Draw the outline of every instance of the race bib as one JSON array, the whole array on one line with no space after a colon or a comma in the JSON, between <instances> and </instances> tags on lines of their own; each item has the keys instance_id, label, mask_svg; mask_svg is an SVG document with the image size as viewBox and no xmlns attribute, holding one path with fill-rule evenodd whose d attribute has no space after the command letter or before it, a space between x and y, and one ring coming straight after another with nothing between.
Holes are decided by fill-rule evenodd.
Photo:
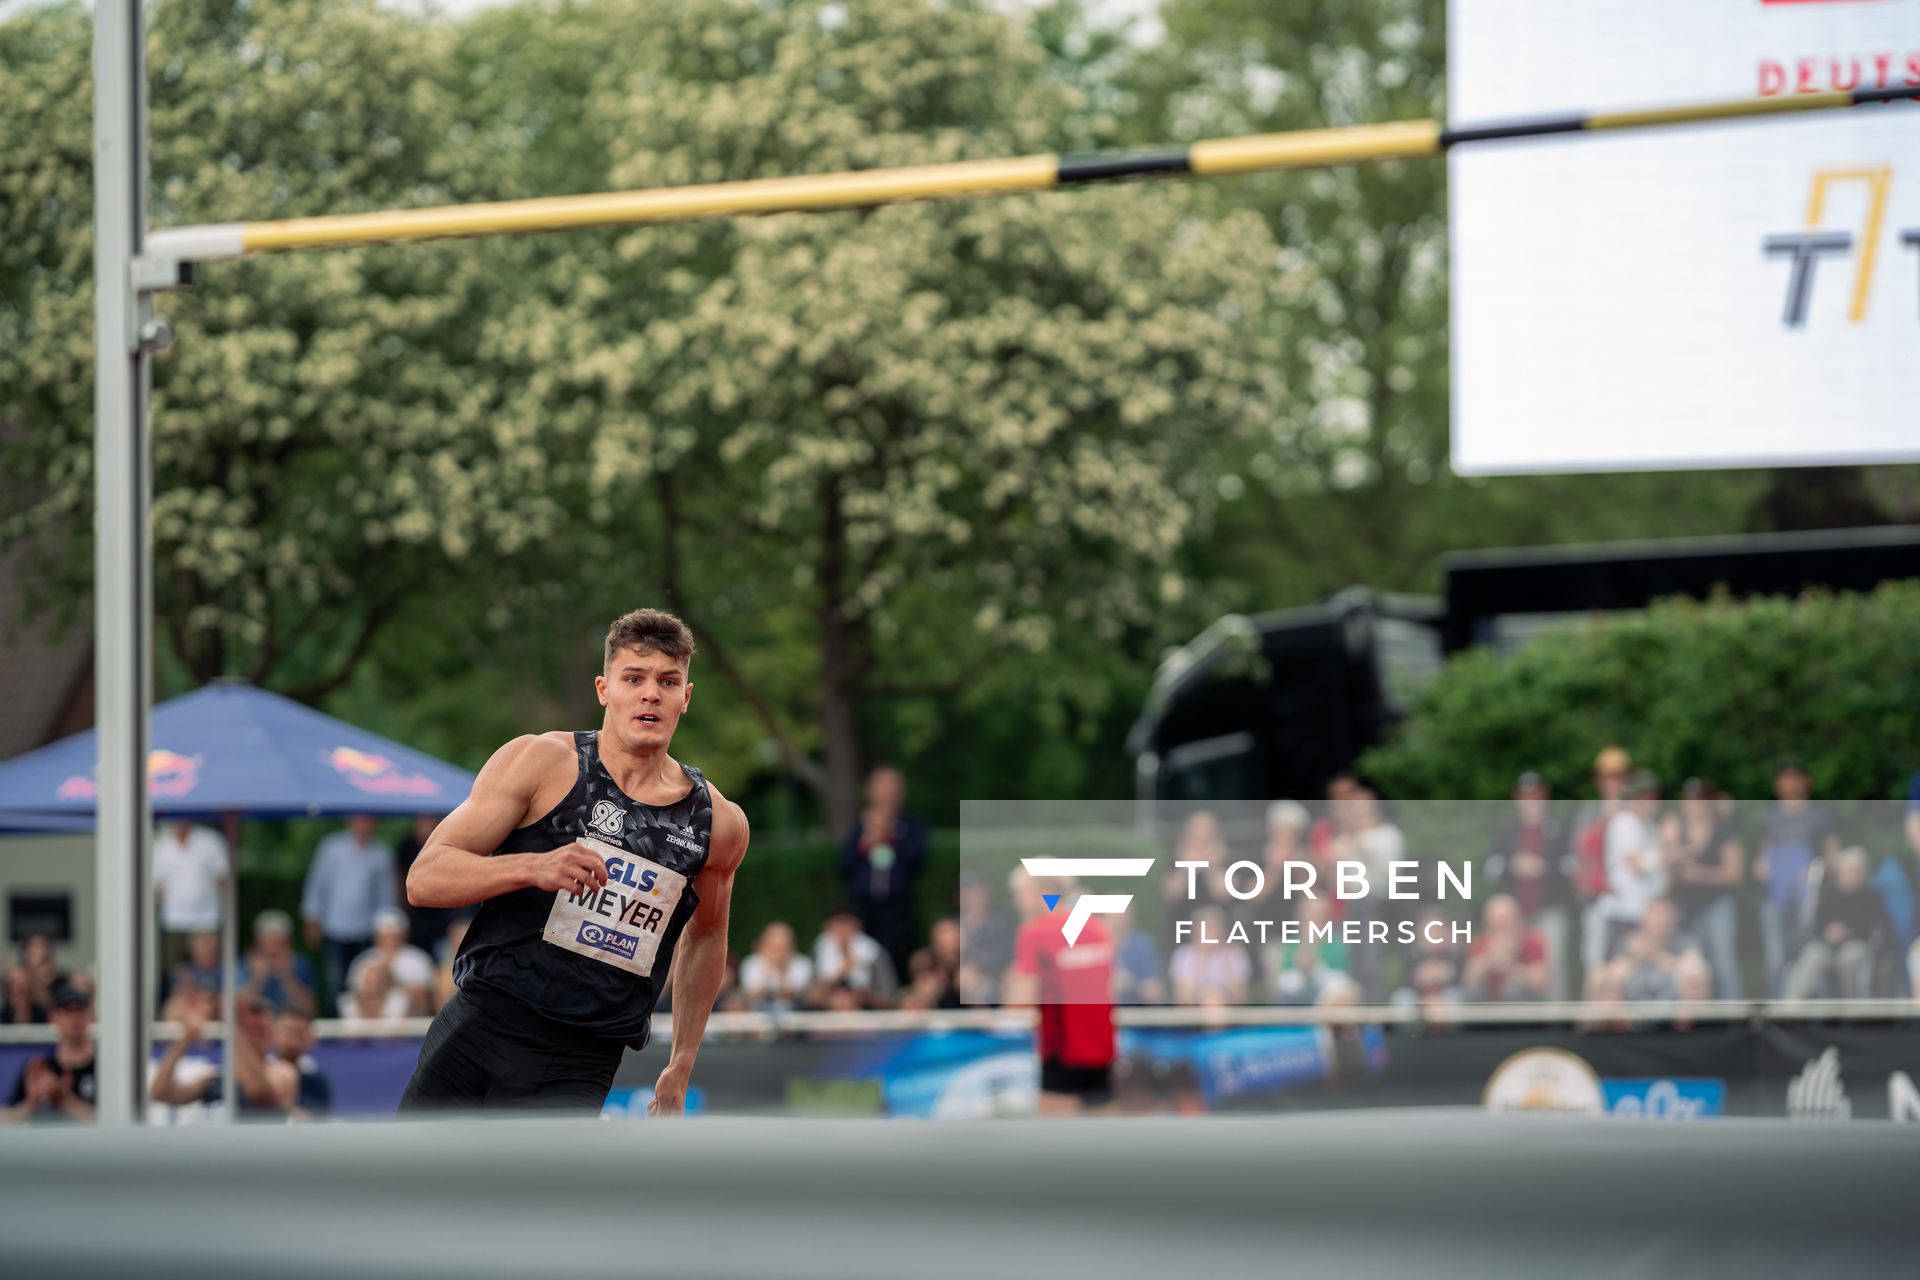
<instances>
[{"instance_id":1,"label":"race bib","mask_svg":"<svg viewBox=\"0 0 1920 1280\"><path fill-rule=\"evenodd\" d=\"M542 935L545 942L640 976L650 976L661 940L687 883L687 877L588 835L575 841L601 856L607 869L607 885L577 894L565 891L558 893Z\"/></svg>"}]
</instances>

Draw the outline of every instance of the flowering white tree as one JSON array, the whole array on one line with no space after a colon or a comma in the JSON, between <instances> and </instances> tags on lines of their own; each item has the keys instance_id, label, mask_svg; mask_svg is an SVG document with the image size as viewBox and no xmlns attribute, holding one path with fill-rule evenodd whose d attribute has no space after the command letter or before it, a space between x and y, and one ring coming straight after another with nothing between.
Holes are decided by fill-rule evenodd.
<instances>
[{"instance_id":1,"label":"flowering white tree","mask_svg":"<svg viewBox=\"0 0 1920 1280\"><path fill-rule=\"evenodd\" d=\"M1278 388L1278 316L1284 281L1266 228L1255 216L1197 216L1189 190L1163 185L645 230L530 248L525 273L544 282L498 328L519 364L507 413L528 424L576 414L593 428L582 471L597 516L644 545L633 565L695 625L712 660L740 687L790 764L817 787L835 824L851 819L865 750L860 710L876 696L954 693L987 667L1049 648L1064 631L1109 642L1182 596L1177 552L1205 525L1214 495L1210 466L1228 443L1261 425ZM1018 24L984 7L863 1L783 6L700 0L666 7L616 5L592 12L602 31L644 9L648 38L630 63L592 89L586 105L609 116L610 181L634 187L1041 152L1094 140L1100 127ZM730 650L800 630L813 659L806 684L768 691ZM757 604L716 619L715 603L745 578Z\"/></svg>"}]
</instances>

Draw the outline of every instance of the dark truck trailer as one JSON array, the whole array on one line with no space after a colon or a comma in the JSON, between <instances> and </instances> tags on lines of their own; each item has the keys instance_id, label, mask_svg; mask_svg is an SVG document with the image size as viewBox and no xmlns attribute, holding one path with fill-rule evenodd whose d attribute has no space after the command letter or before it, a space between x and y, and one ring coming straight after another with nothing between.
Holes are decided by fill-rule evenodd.
<instances>
[{"instance_id":1,"label":"dark truck trailer","mask_svg":"<svg viewBox=\"0 0 1920 1280\"><path fill-rule=\"evenodd\" d=\"M1222 617L1164 663L1128 739L1139 799L1189 800L1313 798L1405 716L1413 693L1439 673L1445 654L1478 644L1510 649L1538 631L1599 613L1638 609L1665 597L1793 595L1811 588L1865 592L1887 581L1920 577L1920 525L1458 552L1443 557L1445 598L1398 595L1351 587L1316 605L1258 615Z\"/></svg>"}]
</instances>

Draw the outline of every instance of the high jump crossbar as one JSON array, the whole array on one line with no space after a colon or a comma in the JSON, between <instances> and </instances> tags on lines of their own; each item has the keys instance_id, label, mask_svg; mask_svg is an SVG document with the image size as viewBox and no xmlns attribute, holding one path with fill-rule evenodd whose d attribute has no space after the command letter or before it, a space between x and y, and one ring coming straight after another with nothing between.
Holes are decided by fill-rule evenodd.
<instances>
[{"instance_id":1,"label":"high jump crossbar","mask_svg":"<svg viewBox=\"0 0 1920 1280\"><path fill-rule=\"evenodd\" d=\"M164 285L172 266L294 250L677 222L723 217L869 208L891 204L1042 191L1113 180L1222 176L1436 156L1461 145L1568 134L1627 131L1786 115L1920 98L1920 87L1905 86L1701 103L1614 112L1560 114L1453 128L1430 119L1216 139L1152 150L1025 157L784 177L559 197L163 229L150 235L148 257L157 260L152 279Z\"/></svg>"}]
</instances>

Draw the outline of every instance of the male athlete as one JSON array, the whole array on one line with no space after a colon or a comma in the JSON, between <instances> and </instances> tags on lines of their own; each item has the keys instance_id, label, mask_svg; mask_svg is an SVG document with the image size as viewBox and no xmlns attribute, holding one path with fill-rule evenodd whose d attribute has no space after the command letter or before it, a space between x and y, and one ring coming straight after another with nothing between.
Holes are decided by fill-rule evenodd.
<instances>
[{"instance_id":1,"label":"male athlete","mask_svg":"<svg viewBox=\"0 0 1920 1280\"><path fill-rule=\"evenodd\" d=\"M1113 1071L1117 1054L1112 987L1114 950L1109 932L1098 917L1089 918L1074 945L1067 944L1059 916L1046 904L1041 886L1024 869L1015 868L1008 884L1022 922L1016 935L1014 958L1003 1002L1008 1006L1038 1005L1037 1041L1041 1065L1037 1111L1045 1117L1107 1110L1113 1101ZM1057 880L1053 886L1068 897L1076 890L1071 880Z\"/></svg>"},{"instance_id":2,"label":"male athlete","mask_svg":"<svg viewBox=\"0 0 1920 1280\"><path fill-rule=\"evenodd\" d=\"M675 727L690 702L693 635L677 617L657 610L638 610L616 620L608 634L596 693L607 712L599 731L525 735L503 746L484 766L468 799L441 823L407 874L407 896L415 906L458 907L481 902L454 964L457 993L433 1020L400 1111L519 1108L600 1113L626 1046L642 1047L673 960L672 1047L648 1114L679 1114L701 1038L724 973L731 889L750 837L745 815L700 773L667 754Z\"/></svg>"}]
</instances>

